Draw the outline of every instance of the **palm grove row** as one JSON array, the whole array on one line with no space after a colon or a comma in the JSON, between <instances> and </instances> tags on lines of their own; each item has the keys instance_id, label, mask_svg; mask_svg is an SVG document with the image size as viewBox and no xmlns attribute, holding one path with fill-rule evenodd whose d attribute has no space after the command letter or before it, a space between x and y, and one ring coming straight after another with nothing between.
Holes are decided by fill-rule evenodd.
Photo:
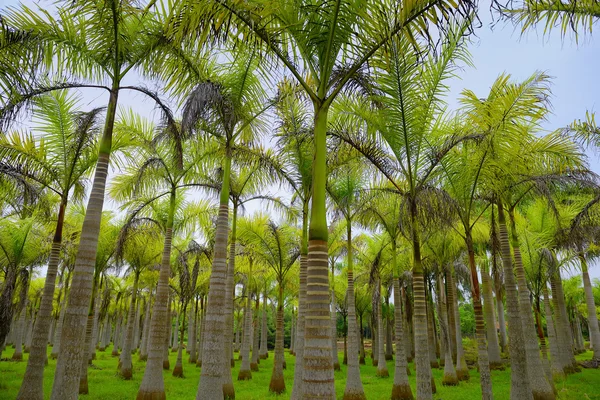
<instances>
[{"instance_id":1,"label":"palm grove row","mask_svg":"<svg viewBox=\"0 0 600 400\"><path fill-rule=\"evenodd\" d=\"M490 369L505 367L503 356L510 355L512 399L555 399L554 380L577 371L573 352L581 348L581 325L588 332L596 363L600 360L600 334L587 262L597 254L599 182L589 170L581 145L593 145L598 133L593 117L543 136L541 126L550 112L550 77L539 72L520 82L501 74L483 99L465 89L457 112L449 112L444 99L449 81L471 62L466 47L477 18L477 4L465 0L365 1L253 1L205 0L170 2L113 0L59 2L55 13L23 6L1 10L0 49L2 219L0 229L0 344L13 343L18 359L24 341L30 356L18 399L42 399L47 343L57 361L51 399L72 399L87 391L87 370L96 353L113 341L122 378L132 378L132 350L147 362L137 399L165 399L162 369L168 367L169 346L179 352L173 374L183 376L183 344L202 371L196 399L234 398L235 390L230 372L235 347L243 360L238 380L251 379L253 364L267 355L266 315L269 302L276 307L275 361L269 390L284 391L284 309L287 305L290 344L297 358L291 395L293 399L335 398L334 367L339 366L336 342L336 309L343 310L347 324L347 378L344 399L365 399L358 364L364 361L363 332L371 332L378 375L384 376L395 337L395 374L390 391L392 399L413 399L407 376L407 358L416 360L416 399L431 399L436 387L430 369L442 361L446 386L468 378L458 312L458 283L469 292L474 311L482 398L493 399ZM522 6L493 4L494 12L527 28L541 21L562 31L592 26L599 11L595 0L570 4L539 0ZM571 264L581 269L588 313L581 316L566 307L560 269ZM155 123L117 106L120 94L135 92L154 103L161 119ZM76 88L109 93L105 108L82 111ZM37 295L27 296L34 269L46 266L45 284ZM124 83L134 72L161 90ZM258 200L266 212L245 216L245 205ZM104 211L105 194L120 206L118 213ZM25 118L32 131L13 127ZM291 196L271 196L271 190L286 190Z\"/></svg>"}]
</instances>

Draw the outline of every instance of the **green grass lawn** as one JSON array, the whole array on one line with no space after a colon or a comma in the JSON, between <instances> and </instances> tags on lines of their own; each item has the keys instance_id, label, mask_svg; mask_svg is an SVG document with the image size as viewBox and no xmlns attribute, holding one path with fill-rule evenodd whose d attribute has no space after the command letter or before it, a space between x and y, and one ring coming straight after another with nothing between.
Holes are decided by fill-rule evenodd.
<instances>
[{"instance_id":1,"label":"green grass lawn","mask_svg":"<svg viewBox=\"0 0 600 400\"><path fill-rule=\"evenodd\" d=\"M129 400L135 397L142 378L145 363L137 361L138 356L134 354L134 379L129 381L122 380L116 374L117 358L112 358L110 348L103 352L97 352L97 359L89 370L89 386L90 394L83 398L94 399ZM293 383L293 370L295 357L286 353L287 368L284 372L286 384L288 391L279 396L269 393L268 387L272 368L273 355L271 352L268 360L261 360L259 372L253 372L253 379L249 381L236 381L237 375L241 362L236 361L236 367L232 370L237 400L275 398L288 399ZM556 384L560 399L584 400L589 399L600 399L600 370L583 369L580 373L569 376L567 380ZM185 378L174 378L169 371L164 371L166 392L169 399L194 399L198 386L200 369L186 362L184 366ZM445 387L441 385L442 370L433 370L437 388L435 399L452 400L480 399L479 376L476 370L470 370L471 378L469 382L462 382L458 387ZM366 395L369 400L389 399L393 378L394 366L393 361L388 361L389 378L376 378L376 368L370 365L361 366L361 375ZM27 362L0 361L0 399L15 399ZM494 396L496 400L509 399L510 371L493 371L492 376ZM45 370L45 395L49 397L56 360L50 360L49 365ZM337 398L341 399L343 395L346 371L343 365L342 370L335 373ZM412 374L409 378L414 392L415 388L414 364L410 364ZM581 360L591 358L591 351L576 357ZM3 357L11 357L13 350L9 348L4 351ZM176 353L170 353L171 367L175 364ZM372 361L367 359L367 365Z\"/></svg>"}]
</instances>

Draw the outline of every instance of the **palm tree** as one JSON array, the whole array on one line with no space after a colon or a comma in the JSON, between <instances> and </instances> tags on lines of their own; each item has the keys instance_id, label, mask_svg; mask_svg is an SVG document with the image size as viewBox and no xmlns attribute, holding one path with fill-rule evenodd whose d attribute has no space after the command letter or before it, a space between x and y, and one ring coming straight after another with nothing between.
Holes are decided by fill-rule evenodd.
<instances>
[{"instance_id":1,"label":"palm tree","mask_svg":"<svg viewBox=\"0 0 600 400\"><path fill-rule=\"evenodd\" d=\"M358 342L356 320L354 284L353 254L354 250L352 242L352 222L355 217L369 201L360 198L365 185L365 175L362 165L357 163L353 165L343 165L329 176L328 193L335 205L336 213L342 216L346 221L347 283L347 291L346 295L348 324L348 349L350 356L348 360L348 366L344 399L366 399L361 380L358 359ZM337 352L337 345L333 351Z\"/></svg>"},{"instance_id":2,"label":"palm tree","mask_svg":"<svg viewBox=\"0 0 600 400\"><path fill-rule=\"evenodd\" d=\"M223 393L223 371L225 362L222 358L225 350L223 325L225 321L225 290L227 286L227 254L231 165L233 159L240 160L246 155L245 145L250 143L264 128L263 121L264 114L271 108L272 102L266 100L257 72L258 60L253 56L240 56L234 63L224 64L215 69L213 77L197 84L187 97L183 111L183 120L182 124L184 132L194 131L214 138L219 145L222 158L222 179L219 200L219 217L217 224L214 257L208 296L207 315L204 334L203 365L197 398L217 399L226 396L232 396L231 392ZM232 385L225 385L231 390Z\"/></svg>"},{"instance_id":3,"label":"palm tree","mask_svg":"<svg viewBox=\"0 0 600 400\"><path fill-rule=\"evenodd\" d=\"M356 116L334 132L336 136L358 150L384 175L396 191L402 196L405 203L408 236L413 250L413 288L415 296L414 324L415 330L415 348L418 385L417 397L426 399L432 397L431 374L428 356L427 318L425 303L424 273L421 254L421 227L423 222L435 216L426 210L434 205L438 208L444 204L443 197L430 185L439 175L442 169L440 163L446 154L456 146L472 137L453 130L452 120L445 116L441 97L445 91L444 81L453 75L457 67L456 60L469 62L462 37L469 24L464 23L449 31L444 38L444 44L437 59L429 56L422 63L416 62L417 55L411 45L411 41L405 38L394 39L390 47L390 56L376 60L382 71L378 79L378 89L382 94L376 98L381 104L381 111L375 111L361 100L344 106L351 108L350 114ZM390 155L377 144L380 139L392 150ZM372 137L371 131L377 131L377 138Z\"/></svg>"},{"instance_id":4,"label":"palm tree","mask_svg":"<svg viewBox=\"0 0 600 400\"><path fill-rule=\"evenodd\" d=\"M41 398L43 391L43 370L46 358L46 340L50 326L56 278L60 257L64 219L69 200L77 202L81 201L85 191L87 175L95 163L95 154L96 136L99 132L98 121L100 110L96 109L87 113L77 112L79 99L62 90L37 98L35 102L34 114L37 121L35 129L44 137L22 136L15 133L10 137L4 137L0 147L0 156L3 170L7 177L13 176L32 181L60 197L56 224L40 308L34 327L30 355L18 398Z\"/></svg>"},{"instance_id":5,"label":"palm tree","mask_svg":"<svg viewBox=\"0 0 600 400\"><path fill-rule=\"evenodd\" d=\"M187 188L197 186L192 179L203 174L212 153L210 148L203 140L187 141L184 146L180 141L160 140L151 140L165 136L161 126L156 128L138 118L128 118L118 128L138 137L142 145L137 165L132 165L122 174L116 177L110 191L112 197L119 201L131 200L125 206L133 209L128 218L126 225L134 224L138 221L155 221L164 234L164 246L158 284L152 314L149 341L148 345L149 349L145 372L138 394L138 399L150 398L164 395L164 383L161 370L164 356L163 345L167 339L167 308L169 301L168 284L171 271L171 254L174 224L178 224L178 229L186 230L192 228L196 222L193 216L206 218L209 214L207 210L208 204L204 203L190 204L195 209L193 214L182 215L183 205L183 194ZM176 133L176 137L181 138L182 134ZM174 125L170 129L180 129ZM144 215L150 211L149 217Z\"/></svg>"},{"instance_id":6,"label":"palm tree","mask_svg":"<svg viewBox=\"0 0 600 400\"><path fill-rule=\"evenodd\" d=\"M436 15L432 18L435 26L444 25L457 14L468 15L474 3L463 1L458 3L441 1L418 1L409 4L395 0L363 3L346 0L331 1L321 0L317 2L299 0L286 3L284 7L264 7L264 2L259 0L241 4L231 0L199 0L175 9L177 23L174 29L177 37L197 37L198 25L209 21L218 34L228 36L232 24L241 43L252 43L265 49L267 54L285 66L302 87L312 102L314 113L313 131L315 151L312 185L312 206L310 212L309 245L307 270L308 290L307 306L303 374L305 396L334 398L333 369L329 361L320 356L328 348L320 338L330 336L330 327L321 317L330 312L323 301L329 294L325 289L329 279L322 269L327 263L327 227L326 212L327 150L326 139L329 109L338 95L345 89L363 82L364 68L373 55L387 46L393 38L404 34L413 39L419 36L431 37L428 30L428 15ZM307 71L302 71L299 66L305 66Z\"/></svg>"},{"instance_id":7,"label":"palm tree","mask_svg":"<svg viewBox=\"0 0 600 400\"><path fill-rule=\"evenodd\" d=\"M161 252L159 246L158 237L158 233L154 226L148 225L131 226L130 224L121 228L117 244L116 257L117 261L121 264L126 261L128 267L129 275L133 277L133 282L127 322L125 342L119 363L119 373L122 378L126 380L132 379L133 371L132 359L131 355L132 351L134 329L135 311L138 292L139 280L142 273L146 270L154 267L159 264Z\"/></svg>"},{"instance_id":8,"label":"palm tree","mask_svg":"<svg viewBox=\"0 0 600 400\"><path fill-rule=\"evenodd\" d=\"M9 330L15 308L12 304L19 276L26 287L29 277L27 271L29 267L39 264L45 255L39 251L43 244L43 238L39 225L35 224L34 217L29 218L13 220L13 219L4 218L0 227L0 256L3 267L4 279L0 296L0 304L2 304L2 311L0 314L1 327L0 332L0 339L3 344Z\"/></svg>"},{"instance_id":9,"label":"palm tree","mask_svg":"<svg viewBox=\"0 0 600 400\"><path fill-rule=\"evenodd\" d=\"M277 307L276 337L274 363L269 390L278 394L286 390L283 376L284 350L283 346L284 324L284 288L286 281L286 276L299 257L299 247L295 238L297 231L290 226L278 225L264 216L259 215L251 219L240 220L239 233L241 241L252 244L252 249L260 259L272 269L275 274L278 286Z\"/></svg>"}]
</instances>

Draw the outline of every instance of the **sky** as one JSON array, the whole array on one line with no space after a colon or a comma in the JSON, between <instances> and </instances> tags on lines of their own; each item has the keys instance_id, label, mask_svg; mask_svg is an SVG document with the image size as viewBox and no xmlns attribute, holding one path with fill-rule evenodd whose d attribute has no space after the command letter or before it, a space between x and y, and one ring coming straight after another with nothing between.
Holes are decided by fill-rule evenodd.
<instances>
[{"instance_id":1,"label":"sky","mask_svg":"<svg viewBox=\"0 0 600 400\"><path fill-rule=\"evenodd\" d=\"M461 91L465 88L472 90L480 97L486 97L493 82L502 73L510 74L514 79L522 80L541 70L552 77L552 113L543 127L549 131L563 127L576 119L585 117L586 110L595 111L600 108L600 80L597 72L600 67L600 41L597 37L581 36L577 44L571 34L562 39L557 29L546 36L541 30L531 30L524 35L510 23L500 22L492 26L492 17L487 0L482 0L480 7L481 26L477 28L468 48L472 57L473 67L466 67L460 72L458 77L451 80L447 101L450 109L457 108ZM148 117L155 116L153 104L139 95L128 92L122 92L119 97L120 107L131 107L135 112ZM84 100L82 104L84 109L107 104L108 94L88 90L81 93ZM600 154L588 151L590 166L594 172L600 173ZM53 1L35 1L27 0L22 3L35 9L35 2L50 10L54 8ZM10 6L17 6L20 2L13 0L0 0L0 10ZM600 277L600 266L593 266L590 270L591 277ZM260 208L259 204L248 206L248 213ZM129 83L136 83L137 78L130 74Z\"/></svg>"}]
</instances>

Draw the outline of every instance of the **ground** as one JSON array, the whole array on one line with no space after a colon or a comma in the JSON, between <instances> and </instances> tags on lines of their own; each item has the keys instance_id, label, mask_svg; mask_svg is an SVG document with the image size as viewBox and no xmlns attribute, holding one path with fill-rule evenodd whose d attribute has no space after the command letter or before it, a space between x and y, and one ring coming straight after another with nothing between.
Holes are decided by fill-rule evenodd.
<instances>
[{"instance_id":1,"label":"ground","mask_svg":"<svg viewBox=\"0 0 600 400\"><path fill-rule=\"evenodd\" d=\"M137 361L138 356L134 355L134 380L125 381L116 376L117 358L111 357L111 348L103 352L97 352L97 359L89 370L89 386L90 394L81 398L92 400L100 399L123 400L134 399L142 379L145 363ZM284 373L287 390L282 396L271 395L268 390L274 356L271 351L268 360L260 360L260 372L252 372L252 381L237 381L237 375L241 362L236 360L236 366L232 370L237 400L263 400L267 398L288 399L293 385L293 369L295 357L286 352L287 369ZM600 370L585 369L579 373L568 377L566 381L555 383L561 400L575 400L600 399ZM169 400L178 399L194 399L197 390L200 373L200 369L191 364L184 362L184 378L174 378L169 371L164 371L166 393ZM475 369L470 370L471 378L469 382L462 382L457 387L445 387L441 386L442 370L437 368L433 372L438 391L434 399L453 400L481 399L479 376ZM367 399L372 400L389 399L393 380L394 364L392 360L387 363L390 374L389 378L376 378L376 368L371 365L371 360L367 358L367 365L361 366L361 375ZM15 362L4 359L0 363L0 400L16 398L27 362ZM495 400L509 399L510 370L492 372L493 389ZM56 360L50 360L44 374L44 386L46 397L49 397ZM344 389L346 369L343 365L342 370L335 373L337 399L342 399ZM411 362L410 384L415 392L415 379L414 366ZM589 351L581 355L577 356L578 360L590 359L592 353ZM3 352L3 357L11 357L14 350L10 347ZM170 353L171 366L175 365L176 353Z\"/></svg>"}]
</instances>

